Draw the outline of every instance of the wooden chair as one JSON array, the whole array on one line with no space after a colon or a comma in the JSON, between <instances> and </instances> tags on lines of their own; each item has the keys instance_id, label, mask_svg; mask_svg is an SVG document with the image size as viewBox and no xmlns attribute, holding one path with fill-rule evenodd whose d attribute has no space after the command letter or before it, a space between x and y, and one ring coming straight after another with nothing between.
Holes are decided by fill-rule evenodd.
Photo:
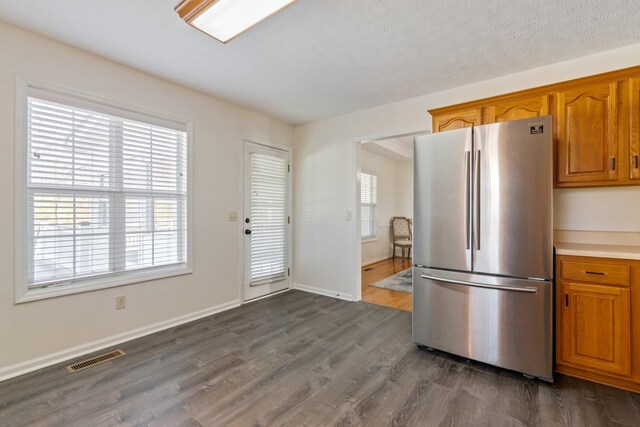
<instances>
[{"instance_id":1,"label":"wooden chair","mask_svg":"<svg viewBox=\"0 0 640 427\"><path fill-rule=\"evenodd\" d=\"M408 249L408 258L411 258L412 239L411 224L411 219L404 217L393 217L391 222L393 245L393 258L395 258L396 251L396 247L400 247L402 252L402 257L405 258L405 249Z\"/></svg>"}]
</instances>

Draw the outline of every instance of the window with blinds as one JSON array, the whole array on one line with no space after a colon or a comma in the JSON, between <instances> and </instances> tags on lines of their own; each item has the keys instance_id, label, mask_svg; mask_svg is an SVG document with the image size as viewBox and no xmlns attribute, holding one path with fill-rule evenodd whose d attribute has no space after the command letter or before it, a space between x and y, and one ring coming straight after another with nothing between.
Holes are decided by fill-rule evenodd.
<instances>
[{"instance_id":1,"label":"window with blinds","mask_svg":"<svg viewBox=\"0 0 640 427\"><path fill-rule=\"evenodd\" d=\"M185 126L174 123L163 125L159 119L69 97L38 90L36 96L30 92L27 98L26 191L27 219L26 270L28 290L82 283L89 280L109 276L124 275L132 271L157 273L160 268L187 266L187 136Z\"/></svg>"},{"instance_id":2,"label":"window with blinds","mask_svg":"<svg viewBox=\"0 0 640 427\"><path fill-rule=\"evenodd\" d=\"M377 175L374 173L362 171L361 174L361 239L368 239L376 237L376 214L377 192Z\"/></svg>"},{"instance_id":3,"label":"window with blinds","mask_svg":"<svg viewBox=\"0 0 640 427\"><path fill-rule=\"evenodd\" d=\"M287 173L288 161L283 158L256 153L250 153L250 184L251 188L250 201L251 232L250 267L250 282L252 286L284 279L286 276L287 262Z\"/></svg>"}]
</instances>

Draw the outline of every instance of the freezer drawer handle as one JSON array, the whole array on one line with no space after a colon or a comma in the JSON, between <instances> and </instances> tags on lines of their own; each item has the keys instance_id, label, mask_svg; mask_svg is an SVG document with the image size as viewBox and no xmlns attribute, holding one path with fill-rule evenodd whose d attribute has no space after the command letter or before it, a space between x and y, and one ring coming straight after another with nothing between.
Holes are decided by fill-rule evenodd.
<instances>
[{"instance_id":1,"label":"freezer drawer handle","mask_svg":"<svg viewBox=\"0 0 640 427\"><path fill-rule=\"evenodd\" d=\"M478 283L472 282L449 279L422 274L422 279L432 280L455 284L472 287L500 290L509 291L531 293L537 293L537 288L533 287L521 287L505 286L485 284Z\"/></svg>"}]
</instances>

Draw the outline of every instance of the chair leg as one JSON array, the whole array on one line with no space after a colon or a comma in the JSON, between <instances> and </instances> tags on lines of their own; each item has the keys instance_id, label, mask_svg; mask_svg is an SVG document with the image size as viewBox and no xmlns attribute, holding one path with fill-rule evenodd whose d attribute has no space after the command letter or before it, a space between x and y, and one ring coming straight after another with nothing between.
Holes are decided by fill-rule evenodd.
<instances>
[{"instance_id":1,"label":"chair leg","mask_svg":"<svg viewBox=\"0 0 640 427\"><path fill-rule=\"evenodd\" d=\"M394 244L392 254L392 259L395 259L396 246Z\"/></svg>"},{"instance_id":2,"label":"chair leg","mask_svg":"<svg viewBox=\"0 0 640 427\"><path fill-rule=\"evenodd\" d=\"M408 258L411 258L411 247L409 247L408 250Z\"/></svg>"}]
</instances>

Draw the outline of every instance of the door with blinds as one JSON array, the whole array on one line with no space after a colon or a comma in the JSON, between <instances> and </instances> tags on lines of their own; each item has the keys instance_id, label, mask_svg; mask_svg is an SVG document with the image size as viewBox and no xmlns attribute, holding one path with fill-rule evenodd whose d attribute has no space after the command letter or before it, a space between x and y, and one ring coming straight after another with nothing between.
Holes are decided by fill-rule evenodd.
<instances>
[{"instance_id":1,"label":"door with blinds","mask_svg":"<svg viewBox=\"0 0 640 427\"><path fill-rule=\"evenodd\" d=\"M244 216L243 220L244 244L244 300L250 300L289 288L290 281L289 258L289 230L290 226L289 207L289 152L251 142L245 140L244 159Z\"/></svg>"}]
</instances>

